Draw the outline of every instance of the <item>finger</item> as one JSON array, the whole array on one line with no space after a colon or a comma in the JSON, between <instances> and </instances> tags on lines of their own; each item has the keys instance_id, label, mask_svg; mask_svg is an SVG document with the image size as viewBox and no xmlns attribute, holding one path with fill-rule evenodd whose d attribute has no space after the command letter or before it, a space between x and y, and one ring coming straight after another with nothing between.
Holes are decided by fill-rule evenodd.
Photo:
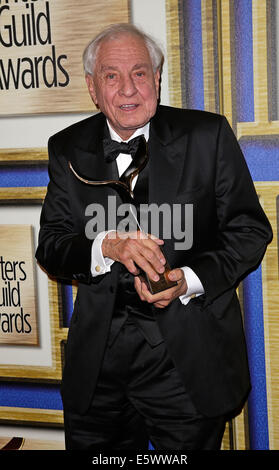
<instances>
[{"instance_id":1,"label":"finger","mask_svg":"<svg viewBox=\"0 0 279 470\"><path fill-rule=\"evenodd\" d=\"M162 309L166 307L176 298L180 295L184 294L187 290L187 285L185 280L183 271L179 269L175 269L176 273L178 281L178 285L160 292L156 294L151 294L149 290L148 290L146 286L142 286L142 293L148 303L151 303L154 307ZM180 271L182 271L182 278L180 278L181 274Z\"/></svg>"},{"instance_id":2,"label":"finger","mask_svg":"<svg viewBox=\"0 0 279 470\"><path fill-rule=\"evenodd\" d=\"M144 240L143 239L147 240L149 239L153 241L157 244L159 245L163 245L164 244L164 240L161 239L152 234L146 233L143 231L137 230L139 231L124 232L118 231L117 234L119 237L120 238L125 239L129 238L134 239Z\"/></svg>"},{"instance_id":3,"label":"finger","mask_svg":"<svg viewBox=\"0 0 279 470\"><path fill-rule=\"evenodd\" d=\"M155 308L163 309L164 308L169 304L167 303L165 304L157 302L153 304Z\"/></svg>"},{"instance_id":4,"label":"finger","mask_svg":"<svg viewBox=\"0 0 279 470\"><path fill-rule=\"evenodd\" d=\"M175 281L177 282L177 286L176 286L178 290L178 295L182 295L187 293L188 287L183 270L179 268L177 268L167 273L167 276L170 280Z\"/></svg>"},{"instance_id":5,"label":"finger","mask_svg":"<svg viewBox=\"0 0 279 470\"><path fill-rule=\"evenodd\" d=\"M153 305L157 304L160 305L165 306L170 302L171 296L165 291L160 292L156 294L151 294L151 293L146 285L142 285L142 294L145 298L147 302L153 304Z\"/></svg>"},{"instance_id":6,"label":"finger","mask_svg":"<svg viewBox=\"0 0 279 470\"><path fill-rule=\"evenodd\" d=\"M138 256L143 256L154 268L160 272L164 272L164 268L165 258L157 244L151 240L147 238L140 239L138 238L129 238L121 245L119 256L123 259L127 258L128 259L130 258L138 263Z\"/></svg>"},{"instance_id":7,"label":"finger","mask_svg":"<svg viewBox=\"0 0 279 470\"><path fill-rule=\"evenodd\" d=\"M141 246L142 247L138 247L131 252L130 253L130 257L137 266L146 273L149 278L155 282L159 281L159 274L163 274L165 269L164 264L161 263L156 256L152 251Z\"/></svg>"},{"instance_id":8,"label":"finger","mask_svg":"<svg viewBox=\"0 0 279 470\"><path fill-rule=\"evenodd\" d=\"M154 302L152 298L153 297L152 294L150 294L147 287L146 287L143 282L140 299L151 304L157 308L164 308L168 305L169 301L160 301ZM146 294L147 292L147 296Z\"/></svg>"},{"instance_id":9,"label":"finger","mask_svg":"<svg viewBox=\"0 0 279 470\"><path fill-rule=\"evenodd\" d=\"M122 258L123 257L127 256L135 261L134 254L142 255L152 266L154 270L161 273L164 272L164 266L166 261L164 256L158 244L152 239L147 234L139 232L128 232L128 238L126 233L126 242L123 246L123 250L121 254ZM140 264L138 258L136 263L140 265Z\"/></svg>"},{"instance_id":10,"label":"finger","mask_svg":"<svg viewBox=\"0 0 279 470\"><path fill-rule=\"evenodd\" d=\"M169 299L167 300L161 300L153 303L153 305L157 308L164 308L168 306L170 304L171 300Z\"/></svg>"},{"instance_id":11,"label":"finger","mask_svg":"<svg viewBox=\"0 0 279 470\"><path fill-rule=\"evenodd\" d=\"M145 238L141 239L141 244L143 249L149 251L144 251L144 253L150 254L146 256L150 261L154 256L154 260L158 260L160 264L161 264L165 265L166 261L166 260L162 251L160 248L159 244L157 244L154 240L149 237L150 238Z\"/></svg>"},{"instance_id":12,"label":"finger","mask_svg":"<svg viewBox=\"0 0 279 470\"><path fill-rule=\"evenodd\" d=\"M176 281L178 282L184 280L184 273L182 269L178 268L172 270L167 273L167 277L172 281Z\"/></svg>"},{"instance_id":13,"label":"finger","mask_svg":"<svg viewBox=\"0 0 279 470\"><path fill-rule=\"evenodd\" d=\"M135 255L134 258L135 263L141 270L145 272L148 277L155 282L156 282L159 280L159 276L155 269L152 266L143 256L139 255Z\"/></svg>"},{"instance_id":14,"label":"finger","mask_svg":"<svg viewBox=\"0 0 279 470\"><path fill-rule=\"evenodd\" d=\"M135 276L134 281L134 285L137 292L139 296L142 301L145 301L145 299L142 293L142 283L139 277L140 276Z\"/></svg>"},{"instance_id":15,"label":"finger","mask_svg":"<svg viewBox=\"0 0 279 470\"><path fill-rule=\"evenodd\" d=\"M152 266L155 270L156 271L161 274L164 273L165 269L165 259L160 249L159 250L155 249L153 249L144 245L141 250L141 253L144 257Z\"/></svg>"},{"instance_id":16,"label":"finger","mask_svg":"<svg viewBox=\"0 0 279 470\"><path fill-rule=\"evenodd\" d=\"M161 239L152 234L147 234L147 237L152 240L157 244L159 245L163 245L164 244L164 240Z\"/></svg>"},{"instance_id":17,"label":"finger","mask_svg":"<svg viewBox=\"0 0 279 470\"><path fill-rule=\"evenodd\" d=\"M128 259L124 262L123 263L129 272L135 276L137 276L139 274L139 270L132 259Z\"/></svg>"}]
</instances>

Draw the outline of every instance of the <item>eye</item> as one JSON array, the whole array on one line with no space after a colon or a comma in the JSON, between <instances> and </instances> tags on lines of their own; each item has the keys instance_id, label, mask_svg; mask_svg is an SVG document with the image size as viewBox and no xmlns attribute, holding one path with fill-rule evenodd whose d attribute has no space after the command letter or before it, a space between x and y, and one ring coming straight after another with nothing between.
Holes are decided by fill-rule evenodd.
<instances>
[{"instance_id":1,"label":"eye","mask_svg":"<svg viewBox=\"0 0 279 470\"><path fill-rule=\"evenodd\" d=\"M106 72L104 75L104 79L107 83L111 84L115 82L117 80L118 74L116 72L110 71L112 72Z\"/></svg>"},{"instance_id":2,"label":"eye","mask_svg":"<svg viewBox=\"0 0 279 470\"><path fill-rule=\"evenodd\" d=\"M136 76L141 78L142 77L146 74L142 71L137 71L136 74Z\"/></svg>"}]
</instances>

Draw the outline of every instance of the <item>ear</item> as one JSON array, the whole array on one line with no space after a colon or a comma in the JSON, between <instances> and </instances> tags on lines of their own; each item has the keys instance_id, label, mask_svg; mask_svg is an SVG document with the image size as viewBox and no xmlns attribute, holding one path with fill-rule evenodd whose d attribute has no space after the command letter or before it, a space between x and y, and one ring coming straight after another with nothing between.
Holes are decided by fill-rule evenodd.
<instances>
[{"instance_id":1,"label":"ear","mask_svg":"<svg viewBox=\"0 0 279 470\"><path fill-rule=\"evenodd\" d=\"M157 97L157 99L159 99L160 93L160 84L161 74L159 69L157 69L154 75L155 85Z\"/></svg>"},{"instance_id":2,"label":"ear","mask_svg":"<svg viewBox=\"0 0 279 470\"><path fill-rule=\"evenodd\" d=\"M97 99L95 86L93 76L89 74L87 74L85 78L86 80L87 85L89 92L90 95L95 105L97 106Z\"/></svg>"}]
</instances>

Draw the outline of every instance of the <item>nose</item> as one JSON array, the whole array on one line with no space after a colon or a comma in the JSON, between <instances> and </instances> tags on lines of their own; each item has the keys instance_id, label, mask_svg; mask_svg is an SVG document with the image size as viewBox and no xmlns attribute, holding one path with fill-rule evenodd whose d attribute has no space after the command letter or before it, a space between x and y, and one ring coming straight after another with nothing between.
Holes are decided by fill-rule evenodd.
<instances>
[{"instance_id":1,"label":"nose","mask_svg":"<svg viewBox=\"0 0 279 470\"><path fill-rule=\"evenodd\" d=\"M122 77L119 90L120 95L123 95L129 97L134 95L137 91L137 90L132 77L128 74L123 76Z\"/></svg>"}]
</instances>

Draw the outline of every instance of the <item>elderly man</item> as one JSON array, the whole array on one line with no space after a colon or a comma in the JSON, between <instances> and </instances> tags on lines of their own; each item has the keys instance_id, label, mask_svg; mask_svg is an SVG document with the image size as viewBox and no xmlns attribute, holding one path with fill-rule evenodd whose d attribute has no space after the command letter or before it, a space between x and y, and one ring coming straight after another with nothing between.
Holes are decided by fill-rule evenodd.
<instances>
[{"instance_id":1,"label":"elderly man","mask_svg":"<svg viewBox=\"0 0 279 470\"><path fill-rule=\"evenodd\" d=\"M219 449L227 417L242 405L250 390L249 374L240 308L235 290L242 278L259 264L272 237L270 225L260 205L242 154L233 133L224 117L200 111L182 110L158 105L162 54L152 39L133 26L120 24L111 26L97 36L84 51L84 63L88 88L92 99L101 112L58 133L49 140L49 167L50 181L42 212L37 259L51 275L80 282L68 336L62 387L67 449L114 450L147 449L149 440L157 450ZM109 197L115 196L118 208L122 201L116 189L103 185L86 185L70 171L69 162L78 174L95 181L117 180L129 165L134 155L127 143L143 135L147 143L148 163L138 176L134 188L134 197L138 205L193 205L193 242L185 249L178 247L174 234L166 239L160 234L143 236L141 231L124 234L110 224ZM172 267L167 277L177 284L153 295L139 272L144 272L155 282L165 270L166 258ZM106 215L106 227L89 237L86 229L92 204L103 207ZM182 224L188 222L182 209ZM116 151L117 142L126 142Z\"/></svg>"}]
</instances>

